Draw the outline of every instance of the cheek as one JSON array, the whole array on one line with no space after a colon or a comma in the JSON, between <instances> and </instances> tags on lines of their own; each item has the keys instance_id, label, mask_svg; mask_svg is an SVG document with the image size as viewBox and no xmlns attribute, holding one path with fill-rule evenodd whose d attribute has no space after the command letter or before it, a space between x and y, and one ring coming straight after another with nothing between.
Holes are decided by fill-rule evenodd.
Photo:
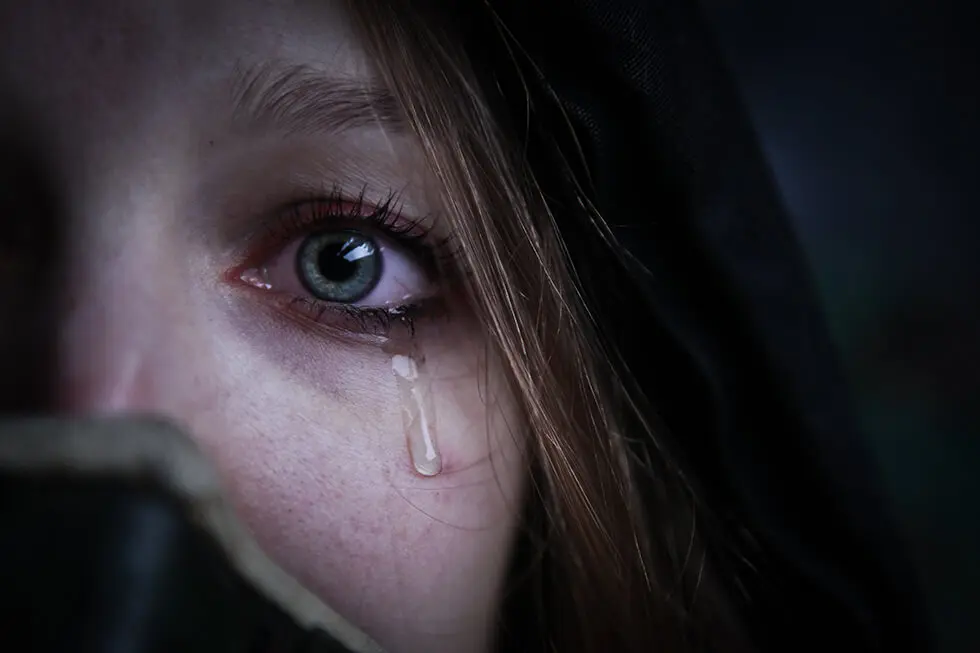
<instances>
[{"instance_id":1,"label":"cheek","mask_svg":"<svg viewBox=\"0 0 980 653\"><path fill-rule=\"evenodd\" d=\"M221 333L210 346L221 366L222 405L196 421L194 430L219 466L233 499L260 542L276 560L340 612L383 642L417 636L419 632L484 631L491 624L521 502L523 466L516 410L495 366L487 367L476 325L463 319L440 325L419 325L418 345L424 352L432 386L437 445L443 457L443 472L429 479L416 474L411 462L391 357L376 347L338 344L284 328L274 317L231 301L224 325L212 320L211 327Z\"/></svg>"}]
</instances>

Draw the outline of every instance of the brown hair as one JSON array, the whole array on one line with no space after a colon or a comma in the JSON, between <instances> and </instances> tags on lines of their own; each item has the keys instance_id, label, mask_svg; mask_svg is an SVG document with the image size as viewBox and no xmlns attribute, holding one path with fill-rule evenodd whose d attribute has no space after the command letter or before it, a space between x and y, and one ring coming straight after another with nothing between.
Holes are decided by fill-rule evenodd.
<instances>
[{"instance_id":1,"label":"brown hair","mask_svg":"<svg viewBox=\"0 0 980 653\"><path fill-rule=\"evenodd\" d=\"M378 73L399 101L441 186L472 303L505 365L528 426L532 492L499 630L499 650L582 652L617 651L622 653L655 650L673 653L709 649L741 650L739 631L711 560L701 523L707 515L687 477L668 454L650 423L644 397L631 389L607 344L601 341L564 246L551 211L515 139L496 120L458 39L434 17L391 0L350 0L350 10L374 58ZM655 454L639 458L630 441L643 440ZM614 246L598 218L596 235Z\"/></svg>"}]
</instances>

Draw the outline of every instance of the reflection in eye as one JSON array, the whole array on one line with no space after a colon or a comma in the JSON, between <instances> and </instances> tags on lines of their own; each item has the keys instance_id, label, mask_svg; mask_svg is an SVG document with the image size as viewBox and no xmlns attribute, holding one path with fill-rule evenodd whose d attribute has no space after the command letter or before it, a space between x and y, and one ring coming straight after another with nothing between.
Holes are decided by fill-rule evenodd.
<instances>
[{"instance_id":1,"label":"reflection in eye","mask_svg":"<svg viewBox=\"0 0 980 653\"><path fill-rule=\"evenodd\" d=\"M418 222L405 219L392 211L390 202L365 212L362 200L348 201L338 196L291 206L274 221L270 231L277 242L272 256L253 257L237 276L238 280L263 291L277 306L309 319L345 330L385 335L395 323L413 330L415 318L434 312L439 299L436 261L445 242L429 245L429 231Z\"/></svg>"}]
</instances>

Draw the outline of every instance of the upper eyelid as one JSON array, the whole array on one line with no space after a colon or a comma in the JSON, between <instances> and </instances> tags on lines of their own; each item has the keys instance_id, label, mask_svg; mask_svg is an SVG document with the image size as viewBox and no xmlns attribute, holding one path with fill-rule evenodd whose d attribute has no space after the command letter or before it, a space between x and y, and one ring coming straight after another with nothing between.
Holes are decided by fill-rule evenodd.
<instances>
[{"instance_id":1,"label":"upper eyelid","mask_svg":"<svg viewBox=\"0 0 980 653\"><path fill-rule=\"evenodd\" d=\"M392 194L397 194L397 209L404 222L417 222L429 232L434 243L449 239L452 225L441 213L441 204L427 191L429 185L415 175L406 175L394 169L369 170L367 157L356 159L354 165L337 166L329 157L335 156L329 142L317 139L289 140L255 140L248 138L228 141L241 144L216 153L195 192L194 226L196 242L209 242L214 262L225 261L230 268L247 259L254 261L253 255L257 250L268 251L269 240L275 242L284 209L308 201L321 200L337 191L348 199L354 199L363 194L365 203L370 205L382 203Z\"/></svg>"},{"instance_id":2,"label":"upper eyelid","mask_svg":"<svg viewBox=\"0 0 980 653\"><path fill-rule=\"evenodd\" d=\"M397 139L395 151L377 145L382 133L358 131L332 136L320 133L315 136L294 138L275 133L239 132L234 126L227 131L221 122L210 135L216 138L213 145L204 145L190 204L198 217L198 228L222 242L222 249L229 254L236 252L259 230L267 217L286 203L325 194L333 187L341 187L348 196L356 196L367 185L371 191L367 197L373 202L382 201L392 188L397 191L403 215L422 219L441 214L442 204L429 173L416 155L412 139ZM440 225L438 230L443 231L451 225Z\"/></svg>"}]
</instances>

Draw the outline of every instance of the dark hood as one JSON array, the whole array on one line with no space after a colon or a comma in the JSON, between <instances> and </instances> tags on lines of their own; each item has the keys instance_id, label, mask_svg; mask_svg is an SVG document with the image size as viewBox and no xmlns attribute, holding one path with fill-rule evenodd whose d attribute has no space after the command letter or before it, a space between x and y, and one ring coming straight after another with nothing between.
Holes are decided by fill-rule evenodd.
<instances>
[{"instance_id":1,"label":"dark hood","mask_svg":"<svg viewBox=\"0 0 980 653\"><path fill-rule=\"evenodd\" d=\"M745 607L754 636L765 651L929 649L910 566L885 508L875 468L856 422L802 252L736 90L695 2L684 0L490 0L493 11L512 39L508 45L485 15L468 23L476 32L467 40L488 89L499 89L500 113L524 137L534 171L554 203L572 259L582 272L587 297L603 331L653 401L657 413L701 478L708 502L736 534L744 525L762 553L750 563L759 571L741 577L751 601ZM574 197L581 188L632 255L619 277L607 264L610 255L589 229ZM575 177L561 173L568 163Z\"/></svg>"}]
</instances>

